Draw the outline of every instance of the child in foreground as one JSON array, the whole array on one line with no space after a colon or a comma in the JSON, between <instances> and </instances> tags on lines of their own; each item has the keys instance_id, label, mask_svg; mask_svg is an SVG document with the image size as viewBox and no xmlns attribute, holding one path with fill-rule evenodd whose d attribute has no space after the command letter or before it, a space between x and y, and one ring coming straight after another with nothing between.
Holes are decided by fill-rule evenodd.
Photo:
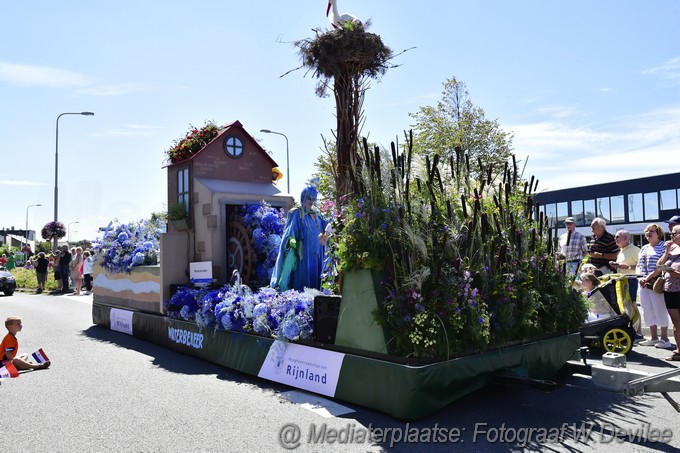
<instances>
[{"instance_id":1,"label":"child in foreground","mask_svg":"<svg viewBox=\"0 0 680 453\"><path fill-rule=\"evenodd\" d=\"M15 335L22 330L22 322L20 317L8 317L5 322L8 333L3 339L0 345L0 354L2 354L0 366L4 366L5 363L10 362L15 366L17 370L45 369L49 367L51 363L47 361L41 364L32 363L28 361L28 354L18 354L18 341Z\"/></svg>"}]
</instances>

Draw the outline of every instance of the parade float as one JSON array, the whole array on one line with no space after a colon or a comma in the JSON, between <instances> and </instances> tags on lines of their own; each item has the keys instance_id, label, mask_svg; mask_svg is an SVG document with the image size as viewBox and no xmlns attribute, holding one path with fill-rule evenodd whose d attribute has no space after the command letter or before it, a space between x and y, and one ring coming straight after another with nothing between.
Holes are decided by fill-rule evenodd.
<instances>
[{"instance_id":1,"label":"parade float","mask_svg":"<svg viewBox=\"0 0 680 453\"><path fill-rule=\"evenodd\" d=\"M97 261L93 307L94 323L256 376L372 408L406 419L424 416L508 373L535 379L551 379L580 345L578 330L586 310L580 295L572 291L553 260L551 232L532 200L533 181L523 183L513 164L495 177L488 168L482 181L472 179L471 164L463 152L445 168L435 158L422 160L408 152L383 159L365 149L361 161L360 196L333 212L333 202L324 203L336 231L326 250L331 262L324 275L325 288L340 288L337 295L312 290L279 292L268 287L273 251L277 250L287 204L273 205L287 199L269 180L261 194L203 192L195 189L204 183L201 160L237 136L246 143L243 157L260 152L240 124L233 123L190 159L168 166L169 182L183 171L172 165L189 169L190 192L195 199L187 215L191 228L178 233L158 219L111 226L96 242ZM211 187L240 187L236 181L212 181ZM197 247L208 234L214 236L214 247ZM263 166L271 176L271 162L263 158ZM271 200L255 201L269 192ZM215 217L216 226L201 217Z\"/></svg>"},{"instance_id":2,"label":"parade float","mask_svg":"<svg viewBox=\"0 0 680 453\"><path fill-rule=\"evenodd\" d=\"M191 130L168 150L168 223L156 219L111 227L95 242L96 258L93 323L255 376L382 411L401 419L415 419L433 412L505 375L538 380L551 379L580 346L579 328L587 312L584 299L569 286L553 257L554 232L533 200L538 181L524 179L513 157L500 168L457 147L449 156L414 152L412 135L406 133L404 146L382 151L359 139L360 105L365 89L360 76L384 73L390 53L377 36L366 33L361 24L350 22L313 40L299 43L304 60L320 78L333 79L338 113L334 194L321 204L321 213L331 222L334 232L327 245L322 288L281 292L269 287L273 251L278 249L286 213L293 205L293 198L276 187L276 164L238 121L219 128L212 123ZM345 63L315 66L327 60L328 46L336 49Z\"/></svg>"}]
</instances>

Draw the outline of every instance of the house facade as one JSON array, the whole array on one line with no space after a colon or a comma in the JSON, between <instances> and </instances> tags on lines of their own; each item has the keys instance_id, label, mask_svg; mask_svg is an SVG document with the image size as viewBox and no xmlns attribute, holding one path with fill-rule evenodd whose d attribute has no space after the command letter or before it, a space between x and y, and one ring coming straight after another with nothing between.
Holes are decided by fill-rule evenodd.
<instances>
[{"instance_id":1,"label":"house facade","mask_svg":"<svg viewBox=\"0 0 680 453\"><path fill-rule=\"evenodd\" d=\"M275 169L278 165L247 131L238 120L225 126L211 142L187 159L167 164L167 204L169 212L182 208L186 214L184 221L168 221L168 232L161 237L162 301L169 298L170 285L188 283L189 262L211 262L213 279L221 283L228 282L234 270L238 270L245 284L254 273L255 264L251 239L238 217L238 209L245 204L253 204L265 201L273 206L289 210L293 205L294 198L275 185Z\"/></svg>"}]
</instances>

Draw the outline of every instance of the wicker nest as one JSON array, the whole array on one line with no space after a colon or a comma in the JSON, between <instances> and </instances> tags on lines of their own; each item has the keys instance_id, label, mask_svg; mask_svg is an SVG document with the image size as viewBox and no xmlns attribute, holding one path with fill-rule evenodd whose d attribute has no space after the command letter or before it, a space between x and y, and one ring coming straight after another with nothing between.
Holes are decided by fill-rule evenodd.
<instances>
[{"instance_id":1,"label":"wicker nest","mask_svg":"<svg viewBox=\"0 0 680 453\"><path fill-rule=\"evenodd\" d=\"M323 33L313 40L306 40L298 42L304 66L313 70L315 77L324 78L331 78L349 74L369 76L375 78L383 75L388 68L388 62L392 55L391 49L384 45L379 35L367 32L359 25L352 30L344 29L339 29Z\"/></svg>"}]
</instances>

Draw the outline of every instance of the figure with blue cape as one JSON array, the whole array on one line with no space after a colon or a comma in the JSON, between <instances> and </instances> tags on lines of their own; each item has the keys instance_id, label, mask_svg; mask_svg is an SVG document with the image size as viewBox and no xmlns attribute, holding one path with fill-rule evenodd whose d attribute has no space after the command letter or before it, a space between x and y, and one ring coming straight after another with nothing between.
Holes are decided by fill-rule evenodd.
<instances>
[{"instance_id":1,"label":"figure with blue cape","mask_svg":"<svg viewBox=\"0 0 680 453\"><path fill-rule=\"evenodd\" d=\"M327 233L326 229L329 224L314 207L317 197L317 184L314 180L302 191L300 199L301 207L292 209L288 213L280 248L276 263L271 279L270 286L284 292L290 289L302 291L306 288L321 289L321 276L325 253L325 247L327 240Z\"/></svg>"}]
</instances>

